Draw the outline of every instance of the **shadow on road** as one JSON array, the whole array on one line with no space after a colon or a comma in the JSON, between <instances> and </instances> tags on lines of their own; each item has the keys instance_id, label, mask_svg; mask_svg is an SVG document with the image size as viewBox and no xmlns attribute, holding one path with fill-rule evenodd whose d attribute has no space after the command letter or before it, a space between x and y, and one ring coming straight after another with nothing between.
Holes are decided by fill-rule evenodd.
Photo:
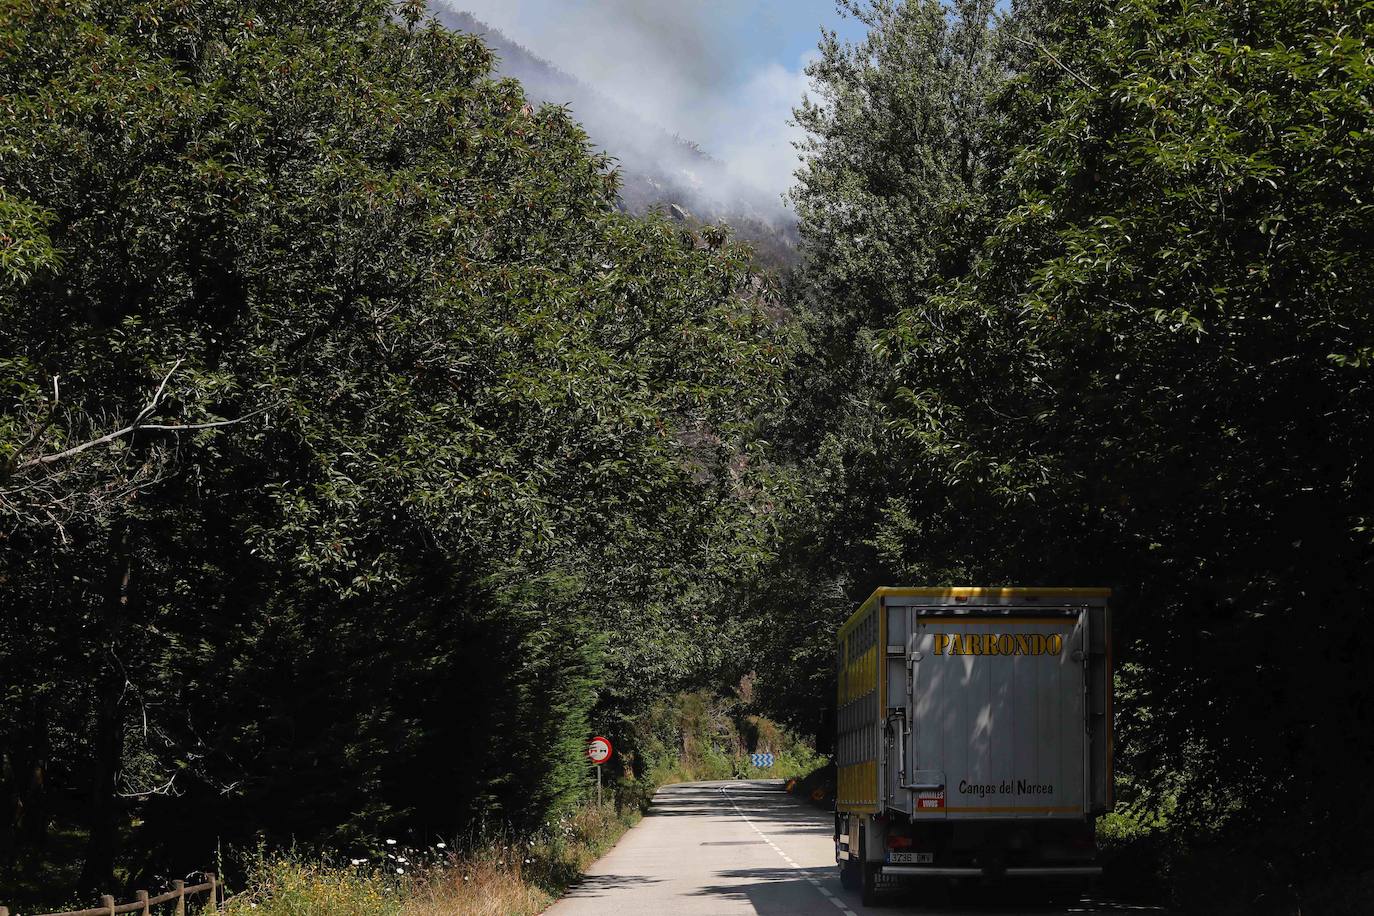
<instances>
[{"instance_id":1,"label":"shadow on road","mask_svg":"<svg viewBox=\"0 0 1374 916\"><path fill-rule=\"evenodd\" d=\"M694 892L694 896L706 896L747 903L756 914L774 914L790 916L800 912L814 912L818 901L817 890L806 880L807 870L779 867L730 870L718 873L721 879L731 879L734 883L722 883L703 886Z\"/></svg>"},{"instance_id":2,"label":"shadow on road","mask_svg":"<svg viewBox=\"0 0 1374 916\"><path fill-rule=\"evenodd\" d=\"M1117 903L1086 897L1074 905L1039 903L1027 899L1027 888L1014 885L994 887L967 886L953 889L943 881L935 884L899 883L885 891L880 908L863 908L857 893L839 889L835 868L824 868L733 871L721 875L753 883L743 888L737 885L721 885L720 894L738 899L745 895L758 913L787 911L774 905L791 895L793 884L807 884L812 877L826 883L839 900L856 913L881 912L930 916L1126 916L1130 914L1168 915L1158 907ZM756 782L722 783L708 788L719 792L723 787L734 805L771 836L791 834L815 835L820 831L829 832L831 812L795 798L786 798L781 781L775 784ZM712 808L709 797L698 793L696 803L705 808ZM711 893L717 888L706 887L700 893Z\"/></svg>"},{"instance_id":3,"label":"shadow on road","mask_svg":"<svg viewBox=\"0 0 1374 916\"><path fill-rule=\"evenodd\" d=\"M886 893L880 908L864 908L854 893L845 892L837 898L855 913L920 914L924 916L1125 916L1132 913L1147 913L1162 916L1161 911L1150 907L1132 907L1086 900L1071 906L1009 903L988 892L970 892L953 898L942 890L920 889L913 886L893 889ZM817 891L807 877L824 879L834 877L830 869L799 869L779 867L728 870L717 873L722 882L701 887L693 895L745 903L757 914L793 914L803 911L813 912Z\"/></svg>"},{"instance_id":4,"label":"shadow on road","mask_svg":"<svg viewBox=\"0 0 1374 916\"><path fill-rule=\"evenodd\" d=\"M951 893L943 883L901 885L887 889L881 908L863 907L858 893L841 888L833 861L832 813L784 794L781 782L730 781L667 786L658 792L644 820L600 865L553 908L561 916L606 916L620 913L653 916L745 916L867 916L875 913L965 916L1164 916L1159 909L1086 901L1072 906L1038 906L1027 900L1027 887L1007 885L1001 890L969 888Z\"/></svg>"},{"instance_id":5,"label":"shadow on road","mask_svg":"<svg viewBox=\"0 0 1374 916\"><path fill-rule=\"evenodd\" d=\"M1156 907L1125 905L1095 900L1087 897L1075 904L1047 904L1017 899L1022 895L1013 889L976 889L951 892L944 888L923 888L914 885L892 889L884 895L881 912L895 914L921 914L925 916L1126 916L1133 913L1167 916ZM848 902L856 911L860 909L856 893ZM873 912L871 908L862 912Z\"/></svg>"},{"instance_id":6,"label":"shadow on road","mask_svg":"<svg viewBox=\"0 0 1374 916\"><path fill-rule=\"evenodd\" d=\"M600 874L596 875L586 875L566 891L565 897L574 899L599 897L631 887L652 885L660 883L661 879L637 875L611 874Z\"/></svg>"},{"instance_id":7,"label":"shadow on road","mask_svg":"<svg viewBox=\"0 0 1374 916\"><path fill-rule=\"evenodd\" d=\"M786 796L782 782L742 781L677 785L666 787L656 796L647 816L684 817L716 816L729 817L737 816L735 807L770 833L791 833L816 835L818 821L828 821L829 813ZM722 794L722 789L728 789L729 798Z\"/></svg>"}]
</instances>

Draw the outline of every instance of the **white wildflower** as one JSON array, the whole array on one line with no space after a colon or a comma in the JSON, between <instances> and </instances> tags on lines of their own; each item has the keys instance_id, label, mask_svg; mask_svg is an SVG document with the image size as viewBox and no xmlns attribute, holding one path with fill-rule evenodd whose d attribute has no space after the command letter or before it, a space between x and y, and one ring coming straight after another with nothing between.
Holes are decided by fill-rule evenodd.
<instances>
[{"instance_id":1,"label":"white wildflower","mask_svg":"<svg viewBox=\"0 0 1374 916\"><path fill-rule=\"evenodd\" d=\"M397 841L393 839L385 839L385 843L390 846L393 846L397 844Z\"/></svg>"}]
</instances>

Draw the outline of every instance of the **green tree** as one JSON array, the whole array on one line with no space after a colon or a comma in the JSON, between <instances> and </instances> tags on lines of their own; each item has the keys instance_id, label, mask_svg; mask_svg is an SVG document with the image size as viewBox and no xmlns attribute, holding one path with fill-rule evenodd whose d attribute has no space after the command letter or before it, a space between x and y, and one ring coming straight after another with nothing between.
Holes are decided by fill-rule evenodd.
<instances>
[{"instance_id":1,"label":"green tree","mask_svg":"<svg viewBox=\"0 0 1374 916\"><path fill-rule=\"evenodd\" d=\"M754 590L758 608L789 608L781 620L761 614L759 635L773 676L760 679L760 695L777 699L779 714L801 715L798 726L825 731L818 711L831 702L834 679L830 635L875 585L910 576L929 582L962 577L938 558L895 547L892 527L910 524L910 506L948 497L930 471L924 444L894 435L892 410L901 401L917 397L894 371L886 338L899 314L929 314L928 344L938 354L932 368L943 381L956 382L968 374L968 363L984 357L971 342L980 332L978 316L944 307L932 299L945 285L966 275L992 223L998 181L1006 155L1005 116L993 103L1005 72L991 2L878 2L841 4L869 30L863 42L847 45L828 33L808 71L818 95L795 111L798 123L808 131L804 164L792 193L804 242L804 266L790 290L807 343L790 371L791 408L769 434L795 459L795 477L784 501L775 573L761 578ZM939 516L921 509L922 524L941 525Z\"/></svg>"},{"instance_id":2,"label":"green tree","mask_svg":"<svg viewBox=\"0 0 1374 916\"><path fill-rule=\"evenodd\" d=\"M1374 747L1362 722L1371 697L1360 667L1368 641L1352 609L1370 601L1369 481L1371 286L1370 8L1362 4L1165 2L1023 4L995 29L983 214L972 234L930 209L918 220L887 217L911 200L944 199L955 157L925 152L918 120L892 128L854 116L871 91L851 87L921 85L937 69L926 56L851 52L866 84L831 66L846 104L810 117L812 163L802 175L801 207L855 223L848 244L815 249L801 299L822 342L839 314L845 373L820 373L835 385L829 403L867 421L835 420L825 448L812 526L774 589L821 576L806 569L806 557L833 557L827 603L842 606L881 576L923 582L1110 584L1117 590L1118 636L1132 708L1123 712L1119 750L1129 802L1169 824L1164 868L1185 904L1206 911L1355 906L1326 876L1368 874L1367 805L1328 793L1333 778L1368 769ZM795 617L813 637L805 665L821 664L820 644L837 621L814 601ZM944 243L968 256L953 269L910 271L908 252L939 252ZM921 17L912 4L871 5L880 33ZM926 17L934 34L961 21L957 8ZM887 175L889 166L923 189L921 198ZM871 239L887 239L872 257L852 253ZM1215 882L1219 870L1247 875L1240 883ZM853 178L829 180L854 162Z\"/></svg>"},{"instance_id":3,"label":"green tree","mask_svg":"<svg viewBox=\"0 0 1374 916\"><path fill-rule=\"evenodd\" d=\"M1152 718L1127 743L1127 758L1158 794L1183 779L1174 818L1192 853L1171 863L1196 907L1249 906L1262 895L1274 901L1273 876L1371 867L1356 843L1370 810L1333 799L1321 788L1336 773L1367 768L1374 750L1365 729L1352 738L1346 718L1316 710L1362 709L1370 697L1359 667L1360 628L1340 609L1369 601L1369 471L1364 456L1374 392L1361 360L1371 335L1371 211L1365 200L1374 166L1366 48L1374 21L1364 5L1273 4L1066 4L1032 40L1037 52L1012 92L1054 99L1007 177L1021 199L1006 212L973 279L950 297L1008 316L1007 353L1019 343L1025 385L990 401L1029 420L1001 424L986 450L967 432L954 437L997 460L1032 455L1044 476L1035 505L1051 508L1016 546L1061 575L1100 570L1121 590L1120 610ZM1252 886L1220 890L1203 876L1215 866L1206 847L1251 861ZM1294 893L1320 907L1326 894L1320 880ZM912 415L913 433L929 424Z\"/></svg>"},{"instance_id":4,"label":"green tree","mask_svg":"<svg viewBox=\"0 0 1374 916\"><path fill-rule=\"evenodd\" d=\"M4 602L0 654L6 710L0 716L9 789L41 757L53 795L90 800L54 815L85 830L84 884L109 891L112 879L202 866L217 837L231 844L256 836L361 844L385 831L458 831L479 822L533 824L586 788L579 748L592 716L618 717L739 651L706 638L726 611L725 591L760 555L771 485L751 443L756 415L776 401L786 342L747 256L719 228L693 233L616 212L617 178L563 109L528 107L517 83L492 81L490 52L477 40L422 22L417 5L382 1L96 3L17 0L0 4L0 181L7 238L0 298L0 370L14 399L3 417ZM4 877L40 875L41 837L9 842Z\"/></svg>"}]
</instances>

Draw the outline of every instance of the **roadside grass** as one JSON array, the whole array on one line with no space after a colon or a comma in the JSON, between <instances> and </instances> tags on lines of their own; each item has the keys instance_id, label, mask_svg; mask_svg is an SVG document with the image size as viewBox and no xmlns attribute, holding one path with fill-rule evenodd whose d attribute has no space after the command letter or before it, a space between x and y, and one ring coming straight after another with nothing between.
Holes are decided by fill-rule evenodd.
<instances>
[{"instance_id":1,"label":"roadside grass","mask_svg":"<svg viewBox=\"0 0 1374 916\"><path fill-rule=\"evenodd\" d=\"M394 848L379 861L346 860L332 861L298 853L256 854L248 864L246 889L230 898L226 911L232 916L534 916L544 911L637 821L659 785L713 779L785 777L795 775L811 764L810 754L781 755L771 771L750 767L748 758L708 752L690 766L659 766L643 781L624 780L616 786L614 803L582 805L525 841L495 840L461 852Z\"/></svg>"},{"instance_id":2,"label":"roadside grass","mask_svg":"<svg viewBox=\"0 0 1374 916\"><path fill-rule=\"evenodd\" d=\"M356 860L333 862L295 853L257 854L248 866L247 890L231 897L226 911L234 916L531 916L542 912L641 816L638 807L588 804L572 812L525 842L495 841L456 854L442 849L417 850L395 847L379 862Z\"/></svg>"},{"instance_id":3,"label":"roadside grass","mask_svg":"<svg viewBox=\"0 0 1374 916\"><path fill-rule=\"evenodd\" d=\"M565 813L528 838L497 837L456 850L436 845L428 849L407 849L393 844L367 859L330 859L302 853L256 854L246 865L246 890L232 897L227 908L231 916L529 916L543 912L642 816L658 787L672 783L743 778L787 778L809 774L826 762L808 745L767 719L746 714L738 701L725 700L704 692L681 694L660 703L636 724L638 760L627 754L620 762L623 772L608 785L608 804L587 803ZM774 767L764 770L751 766L749 748L766 749L774 754Z\"/></svg>"}]
</instances>

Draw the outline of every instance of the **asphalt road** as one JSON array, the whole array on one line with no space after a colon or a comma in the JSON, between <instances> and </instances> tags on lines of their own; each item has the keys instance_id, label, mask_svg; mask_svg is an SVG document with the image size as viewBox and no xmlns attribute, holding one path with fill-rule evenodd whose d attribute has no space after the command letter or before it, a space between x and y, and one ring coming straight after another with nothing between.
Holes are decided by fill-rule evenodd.
<instances>
[{"instance_id":1,"label":"asphalt road","mask_svg":"<svg viewBox=\"0 0 1374 916\"><path fill-rule=\"evenodd\" d=\"M995 916L1083 914L1159 913L1153 910L1087 902L1067 909L949 901L925 902L913 889L894 892L882 908L865 908L857 892L841 889L834 861L831 814L796 803L773 781L735 781L672 785L659 791L648 814L613 850L593 865L581 883L547 911L548 916L651 916L765 914L780 916L820 916L919 913L929 916Z\"/></svg>"}]
</instances>

